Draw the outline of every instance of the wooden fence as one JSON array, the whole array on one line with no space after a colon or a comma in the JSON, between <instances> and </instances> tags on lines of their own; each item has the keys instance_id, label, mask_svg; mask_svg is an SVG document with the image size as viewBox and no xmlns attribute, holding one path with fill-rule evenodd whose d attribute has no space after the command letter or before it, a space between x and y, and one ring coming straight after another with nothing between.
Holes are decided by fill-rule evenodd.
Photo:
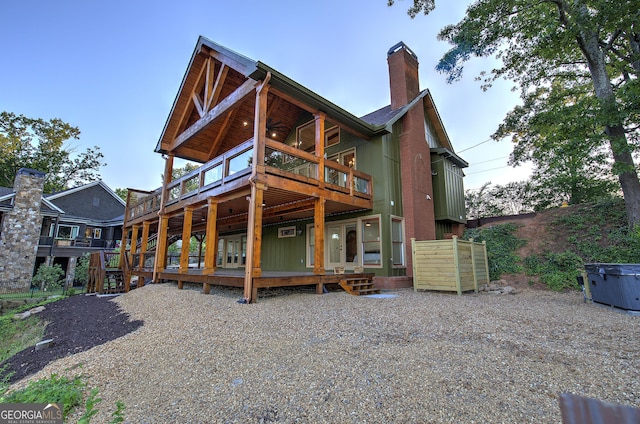
<instances>
[{"instance_id":1,"label":"wooden fence","mask_svg":"<svg viewBox=\"0 0 640 424\"><path fill-rule=\"evenodd\" d=\"M417 241L411 238L412 244L413 272L414 290L456 291L460 296L463 291L478 290L478 284L489 283L489 273L486 249L486 244L460 240L455 235L452 239L428 241Z\"/></svg>"}]
</instances>

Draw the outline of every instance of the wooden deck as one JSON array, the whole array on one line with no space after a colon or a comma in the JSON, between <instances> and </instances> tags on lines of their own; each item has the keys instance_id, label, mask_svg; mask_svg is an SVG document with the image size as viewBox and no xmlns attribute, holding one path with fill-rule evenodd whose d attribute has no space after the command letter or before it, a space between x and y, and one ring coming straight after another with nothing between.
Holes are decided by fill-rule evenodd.
<instances>
[{"instance_id":1,"label":"wooden deck","mask_svg":"<svg viewBox=\"0 0 640 424\"><path fill-rule=\"evenodd\" d=\"M366 279L370 281L374 278L374 273L354 273L336 274L332 273L320 274L315 274L311 272L293 272L263 271L261 277L253 277L253 299L257 299L257 289L262 288L269 288L299 286L316 286L316 294L324 294L324 284L337 284L346 279ZM167 281L176 281L180 290L184 283L196 283L203 284L203 294L209 294L212 285L244 288L245 270L216 269L214 273L206 273L201 269L189 269L187 273L181 273L178 268L168 268L159 272L157 279ZM152 274L151 269L141 271L132 271L132 275L136 275L143 278L151 278Z\"/></svg>"}]
</instances>

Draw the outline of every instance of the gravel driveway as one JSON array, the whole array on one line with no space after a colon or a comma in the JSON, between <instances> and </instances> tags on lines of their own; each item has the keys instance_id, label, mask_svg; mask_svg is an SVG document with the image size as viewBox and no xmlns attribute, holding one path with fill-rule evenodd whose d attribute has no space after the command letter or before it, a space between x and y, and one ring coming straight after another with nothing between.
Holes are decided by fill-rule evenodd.
<instances>
[{"instance_id":1,"label":"gravel driveway","mask_svg":"<svg viewBox=\"0 0 640 424\"><path fill-rule=\"evenodd\" d=\"M57 372L72 375L81 372L90 376L90 386L100 388L101 412L92 422L107 422L117 400L125 401L127 422L136 423L445 423L560 423L558 393L569 392L610 402L640 407L640 319L611 309L583 303L581 293L562 294L529 290L512 295L428 293L403 290L392 292L393 298L355 297L339 291L323 295L283 290L264 291L256 305L241 305L235 302L242 295L239 289L213 288L210 295L200 294L197 287L178 291L175 284L160 284L137 289L114 300L134 320L144 320L144 326L126 336L51 363L31 379Z\"/></svg>"}]
</instances>

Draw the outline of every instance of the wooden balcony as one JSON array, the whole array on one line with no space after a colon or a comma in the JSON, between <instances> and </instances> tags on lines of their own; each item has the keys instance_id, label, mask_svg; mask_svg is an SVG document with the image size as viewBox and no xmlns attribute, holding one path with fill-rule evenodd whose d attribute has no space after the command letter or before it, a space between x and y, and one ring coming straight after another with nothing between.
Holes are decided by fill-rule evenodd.
<instances>
[{"instance_id":1,"label":"wooden balcony","mask_svg":"<svg viewBox=\"0 0 640 424\"><path fill-rule=\"evenodd\" d=\"M372 179L369 175L338 163L327 161L315 155L271 139L266 139L263 165L253 168L254 142L252 138L204 164L197 169L168 184L164 193L161 187L151 192L130 191L125 217L125 227L158 219L163 195L165 196L164 213L170 215L180 214L187 206L205 205L208 198L213 197L226 205L218 211L218 220L223 224L234 225L247 222L247 197L250 193L250 177L254 174L253 181L262 183L268 188L264 194L264 218L266 223L272 218L288 215L291 220L313 216L313 198L324 197L327 201L326 214L345 212L372 208Z\"/></svg>"}]
</instances>

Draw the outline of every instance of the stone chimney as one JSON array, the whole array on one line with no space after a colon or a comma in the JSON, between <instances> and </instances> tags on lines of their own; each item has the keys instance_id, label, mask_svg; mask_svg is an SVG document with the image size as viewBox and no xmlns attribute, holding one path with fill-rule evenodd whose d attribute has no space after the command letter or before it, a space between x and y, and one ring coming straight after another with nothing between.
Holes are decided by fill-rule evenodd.
<instances>
[{"instance_id":1,"label":"stone chimney","mask_svg":"<svg viewBox=\"0 0 640 424\"><path fill-rule=\"evenodd\" d=\"M15 195L12 211L3 214L0 230L0 292L5 292L29 290L36 257L42 220L40 209L44 183L45 173L32 169L22 168L17 172L14 184Z\"/></svg>"},{"instance_id":2,"label":"stone chimney","mask_svg":"<svg viewBox=\"0 0 640 424\"><path fill-rule=\"evenodd\" d=\"M418 67L418 59L415 53L407 46L402 41L387 50L387 58L389 70L391 101L391 108L394 110L406 105L410 102L420 93Z\"/></svg>"}]
</instances>

